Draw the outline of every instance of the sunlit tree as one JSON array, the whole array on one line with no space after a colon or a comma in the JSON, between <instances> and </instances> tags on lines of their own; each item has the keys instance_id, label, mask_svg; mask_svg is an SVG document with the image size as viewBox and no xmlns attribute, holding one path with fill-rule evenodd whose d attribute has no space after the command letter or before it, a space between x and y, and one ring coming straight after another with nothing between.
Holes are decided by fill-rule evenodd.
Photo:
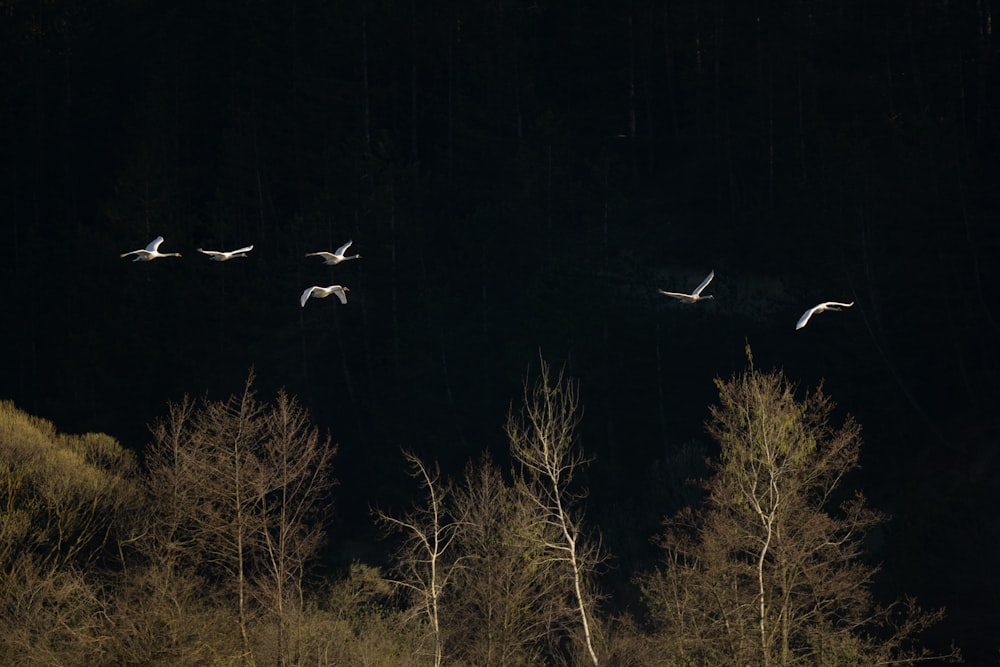
<instances>
[{"instance_id":1,"label":"sunlit tree","mask_svg":"<svg viewBox=\"0 0 1000 667\"><path fill-rule=\"evenodd\" d=\"M796 399L796 387L779 372L763 373L752 367L726 381L718 380L719 404L712 407L707 430L720 445L720 456L707 483L708 500L703 510L685 510L668 521L660 543L667 557L659 573L643 578L644 591L664 653L677 655L679 664L910 664L932 655L914 643L915 634L941 618L942 612L924 613L910 599L882 608L875 603L870 587L877 568L864 560L864 536L885 517L869 508L862 494L844 489L845 476L858 466L861 427L849 416L840 427L833 426L834 403L819 388Z\"/></svg>"},{"instance_id":2,"label":"sunlit tree","mask_svg":"<svg viewBox=\"0 0 1000 667\"><path fill-rule=\"evenodd\" d=\"M556 568L549 567L548 549L537 540L537 529L543 519L538 506L505 479L499 468L485 455L478 463L468 465L462 483L453 490L454 504L464 520L457 538L457 547L465 559L464 567L456 574L455 591L446 606L446 615L451 619L450 626L461 628L461 640L455 650L472 665L494 666L539 664L550 643L553 627L559 627L563 615L564 586Z\"/></svg>"},{"instance_id":3,"label":"sunlit tree","mask_svg":"<svg viewBox=\"0 0 1000 667\"><path fill-rule=\"evenodd\" d=\"M442 479L438 466L430 467L414 454L406 451L405 457L425 493L425 499L404 516L397 517L381 510L375 514L387 528L402 534L402 542L397 555L398 576L391 581L410 594L417 617L427 625L431 648L432 664L438 667L443 663L446 651L445 638L448 630L442 627L442 614L443 598L450 588L462 558L452 549L463 519L456 516L450 504L450 484Z\"/></svg>"},{"instance_id":4,"label":"sunlit tree","mask_svg":"<svg viewBox=\"0 0 1000 667\"><path fill-rule=\"evenodd\" d=\"M567 616L575 618L588 661L598 666L594 609L597 597L594 587L594 570L601 559L598 544L585 533L578 503L580 497L573 485L575 475L587 461L576 440L576 430L580 417L577 384L560 372L553 376L548 364L542 359L539 378L532 388L525 382L523 411L509 415L506 428L512 457L518 466L518 489L538 511L533 540L545 550L545 560L557 570L565 583L567 599L571 600Z\"/></svg>"},{"instance_id":5,"label":"sunlit tree","mask_svg":"<svg viewBox=\"0 0 1000 667\"><path fill-rule=\"evenodd\" d=\"M137 543L149 564L163 573L161 580L184 589L184 582L191 576L207 584L201 599L232 600L245 657L273 654L280 665L297 661L293 625L306 608L305 582L307 561L316 557L322 539L321 504L331 483L330 464L336 449L311 426L303 408L281 391L272 406L258 401L252 389L252 373L242 392L223 401L203 401L199 406L186 399L169 407L169 417L155 425L148 460L149 476L148 493L155 513L146 534ZM274 647L264 646L263 637L274 634Z\"/></svg>"},{"instance_id":6,"label":"sunlit tree","mask_svg":"<svg viewBox=\"0 0 1000 667\"><path fill-rule=\"evenodd\" d=\"M131 531L140 506L134 456L106 434L69 435L58 432L52 423L26 414L7 401L0 401L0 602L0 656L9 664L96 664L110 642L112 629L107 621L107 603L104 587L124 565L118 548Z\"/></svg>"}]
</instances>

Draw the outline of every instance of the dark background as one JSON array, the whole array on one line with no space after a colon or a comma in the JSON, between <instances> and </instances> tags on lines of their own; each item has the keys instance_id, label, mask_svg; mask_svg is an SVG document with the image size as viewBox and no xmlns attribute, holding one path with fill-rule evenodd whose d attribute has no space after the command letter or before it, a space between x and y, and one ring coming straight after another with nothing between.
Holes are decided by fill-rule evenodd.
<instances>
[{"instance_id":1,"label":"dark background","mask_svg":"<svg viewBox=\"0 0 1000 667\"><path fill-rule=\"evenodd\" d=\"M656 561L651 538L661 518L698 496L683 480L704 473L699 461L714 451L701 426L716 395L712 380L742 370L748 343L759 368L777 367L806 387L819 384L864 426L863 468L851 481L894 520L871 538L871 556L885 565L877 585L884 600L907 591L950 612L931 642L957 641L972 664L997 661L1000 597L998 499L998 303L1000 92L991 0L646 0L555 2L411 0L189 2L0 0L0 396L68 432L105 431L141 453L151 423L184 394L222 398L240 390L252 366L262 399L285 386L340 446L333 544L371 550L370 505L393 507L411 501L398 449L405 446L455 472L486 448L503 461L505 415L541 356L579 379L584 410L580 444L596 459L580 482L590 490L587 514L616 558L604 582L615 606L630 604L629 577ZM185 257L139 264L118 257L159 235ZM656 288L689 292L713 268L712 301L686 306L658 294ZM350 238L363 259L329 268L304 253L335 248ZM801 332L793 324L806 307L827 299L857 302L848 312L820 314ZM335 283L351 287L349 302L297 300L304 287ZM250 258L217 265L194 248L230 249L252 243Z\"/></svg>"}]
</instances>

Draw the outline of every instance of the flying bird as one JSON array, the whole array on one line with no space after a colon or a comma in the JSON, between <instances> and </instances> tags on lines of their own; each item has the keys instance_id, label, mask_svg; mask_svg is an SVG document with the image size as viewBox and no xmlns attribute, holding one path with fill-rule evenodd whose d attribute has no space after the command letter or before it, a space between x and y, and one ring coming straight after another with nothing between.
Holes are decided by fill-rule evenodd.
<instances>
[{"instance_id":1,"label":"flying bird","mask_svg":"<svg viewBox=\"0 0 1000 667\"><path fill-rule=\"evenodd\" d=\"M819 304L809 309L801 316L796 325L795 329L798 330L806 326L810 319L814 314L821 313L828 310L837 311L853 306L855 302L845 303L828 301Z\"/></svg>"},{"instance_id":2,"label":"flying bird","mask_svg":"<svg viewBox=\"0 0 1000 667\"><path fill-rule=\"evenodd\" d=\"M664 291L658 288L659 293L675 298L685 303L694 303L703 299L713 299L713 295L708 295L702 296L701 293L713 279L715 274L713 270L697 287L691 294Z\"/></svg>"},{"instance_id":3,"label":"flying bird","mask_svg":"<svg viewBox=\"0 0 1000 667\"><path fill-rule=\"evenodd\" d=\"M325 298L333 294L337 296L342 304L347 304L347 297L346 293L350 291L349 288L338 285L332 285L327 287L315 286L307 288L302 294L300 298L300 304L303 308L307 301L311 296L317 298Z\"/></svg>"},{"instance_id":4,"label":"flying bird","mask_svg":"<svg viewBox=\"0 0 1000 667\"><path fill-rule=\"evenodd\" d=\"M149 261L160 258L167 257L181 257L181 253L161 253L157 250L164 240L163 236L159 236L149 243L146 248L132 251L121 254L121 258L131 255L137 255L133 261Z\"/></svg>"},{"instance_id":5,"label":"flying bird","mask_svg":"<svg viewBox=\"0 0 1000 667\"><path fill-rule=\"evenodd\" d=\"M209 256L212 261L224 262L236 258L243 258L248 257L246 253L252 250L254 246L250 245L239 249L231 251L216 251L204 250L198 247L197 251Z\"/></svg>"},{"instance_id":6,"label":"flying bird","mask_svg":"<svg viewBox=\"0 0 1000 667\"><path fill-rule=\"evenodd\" d=\"M326 265L335 265L348 260L357 259L361 257L359 254L348 256L343 255L351 245L353 241L349 241L336 250L334 253L326 252L319 252L307 253L306 256L319 256L323 258Z\"/></svg>"}]
</instances>

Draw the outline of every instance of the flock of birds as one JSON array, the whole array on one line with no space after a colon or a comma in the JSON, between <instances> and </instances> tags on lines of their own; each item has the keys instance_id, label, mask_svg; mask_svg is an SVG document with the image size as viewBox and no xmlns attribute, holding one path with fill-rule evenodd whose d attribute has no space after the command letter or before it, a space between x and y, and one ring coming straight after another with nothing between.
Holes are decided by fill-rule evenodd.
<instances>
[{"instance_id":1,"label":"flock of birds","mask_svg":"<svg viewBox=\"0 0 1000 667\"><path fill-rule=\"evenodd\" d=\"M701 300L713 299L713 295L702 295L703 291L714 278L715 274L714 269L695 289L692 293L671 292L659 289L658 292L688 304L695 303ZM799 330L806 326L813 315L827 311L839 311L853 306L854 302L847 303L831 301L827 301L818 304L806 310L796 323L795 329Z\"/></svg>"},{"instance_id":2,"label":"flock of birds","mask_svg":"<svg viewBox=\"0 0 1000 667\"><path fill-rule=\"evenodd\" d=\"M325 298L335 294L342 304L346 304L349 288L336 284L325 287L319 286L308 287L300 296L300 306L304 307L309 298ZM142 249L122 253L121 257L136 255L134 261L147 261L168 257L181 257L181 253L160 253L159 248L165 238L159 236ZM687 304L692 304L702 300L714 299L713 295L702 295L703 291L715 277L714 269L691 293L672 292L658 289L659 293L676 299ZM853 306L854 302L847 303L832 301L825 301L806 310L796 323L795 329L799 330L807 325L812 316L827 311L839 311ZM306 256L320 256L326 265L336 265L344 261L361 258L359 254L349 256L345 254L353 242L350 240L332 253L324 251L307 253ZM207 255L210 260L222 262L238 258L245 258L254 246L251 245L231 251L216 251L197 248L198 252Z\"/></svg>"},{"instance_id":3,"label":"flock of birds","mask_svg":"<svg viewBox=\"0 0 1000 667\"><path fill-rule=\"evenodd\" d=\"M312 286L306 289L300 296L300 304L303 308L310 297L323 298L336 295L342 304L346 304L349 288L336 284L325 287L321 286ZM181 253L165 253L158 250L164 240L163 236L158 236L143 249L135 250L120 254L122 258L135 255L134 261L151 261L157 259L169 257L181 257ZM344 254L352 244L350 240L333 252L320 251L306 254L306 256L320 256L326 265L336 265L344 261L361 258L360 254L349 255ZM198 248L197 251L208 256L211 261L223 262L238 258L245 258L254 246L250 245L245 247L230 251L217 251Z\"/></svg>"}]
</instances>

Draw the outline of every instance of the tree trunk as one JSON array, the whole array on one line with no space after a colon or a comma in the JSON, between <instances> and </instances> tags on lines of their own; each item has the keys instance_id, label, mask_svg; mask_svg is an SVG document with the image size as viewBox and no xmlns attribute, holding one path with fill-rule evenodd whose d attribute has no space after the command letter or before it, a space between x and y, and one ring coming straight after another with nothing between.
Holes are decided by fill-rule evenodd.
<instances>
[{"instance_id":1,"label":"tree trunk","mask_svg":"<svg viewBox=\"0 0 1000 667\"><path fill-rule=\"evenodd\" d=\"M585 602L585 595L583 589L583 577L577 553L575 531L571 531L570 522L562 507L561 501L558 494L556 498L559 519L570 556L570 564L572 569L575 595L585 639L587 650L593 664L597 666L599 662L593 644L591 629ZM552 480L556 493L560 493L558 487L558 478Z\"/></svg>"}]
</instances>

